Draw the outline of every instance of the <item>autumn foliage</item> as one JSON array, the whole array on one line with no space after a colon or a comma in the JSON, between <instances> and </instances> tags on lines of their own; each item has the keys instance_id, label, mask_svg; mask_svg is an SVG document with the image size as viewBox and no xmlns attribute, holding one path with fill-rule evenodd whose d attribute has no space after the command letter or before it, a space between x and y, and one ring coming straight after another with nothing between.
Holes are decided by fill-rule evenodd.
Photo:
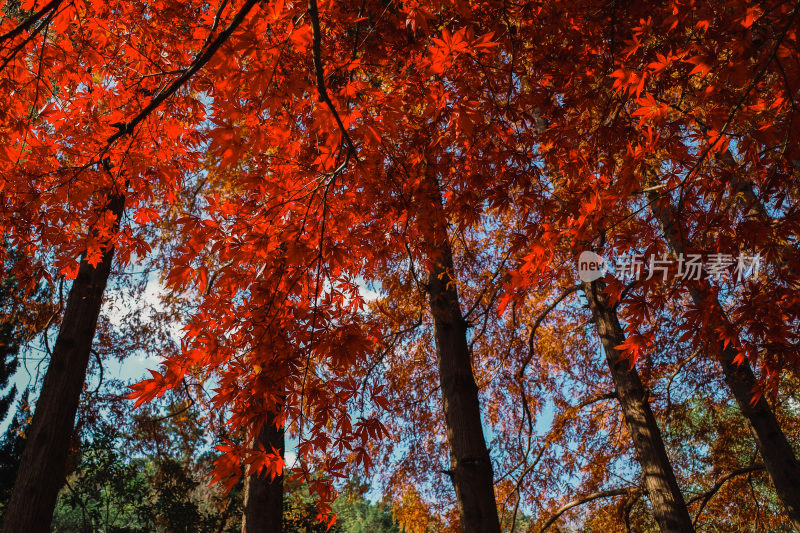
<instances>
[{"instance_id":1,"label":"autumn foliage","mask_svg":"<svg viewBox=\"0 0 800 533\"><path fill-rule=\"evenodd\" d=\"M637 406L649 412L651 442L660 441L686 520L698 530L786 530L800 519L800 482L789 475L797 470L800 231L800 4L780 1L550 2L287 1L223 0L128 1L8 0L0 24L0 217L5 243L0 260L26 290L75 279L82 263L97 267L113 249L114 273L144 265L158 269L182 338L129 393L133 408L184 387L221 420L208 430L225 433L210 481L232 487L248 467L271 480L282 473L308 483L319 498L319 519L328 522L337 479L364 473L376 475L406 531L470 529L462 468L451 389L481 405L474 443L483 444L498 530L536 530L571 516L585 531L670 530L662 520L619 376L639 380ZM590 249L611 261L633 253L665 260L684 254L761 257L761 270L744 279L732 274L686 281L673 266L655 275L645 259L639 279L623 279L612 270L591 286L578 281L576 255ZM450 390L443 330L463 326L462 370ZM284 430L299 460L287 466L277 448L257 443L267 420ZM602 338L598 307L620 326L613 344Z\"/></svg>"}]
</instances>

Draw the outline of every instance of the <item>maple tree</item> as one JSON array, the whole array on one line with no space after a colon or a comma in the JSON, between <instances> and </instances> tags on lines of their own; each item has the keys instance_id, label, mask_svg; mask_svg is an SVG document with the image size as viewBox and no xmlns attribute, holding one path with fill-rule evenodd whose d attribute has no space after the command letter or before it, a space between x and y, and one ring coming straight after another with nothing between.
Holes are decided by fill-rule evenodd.
<instances>
[{"instance_id":1,"label":"maple tree","mask_svg":"<svg viewBox=\"0 0 800 533\"><path fill-rule=\"evenodd\" d=\"M763 466L730 463L730 440L710 455L733 476L765 471L790 521L800 523L795 427L776 399L797 375L797 130L793 125L800 75L796 3L671 1L655 6L599 2L438 2L227 2L28 2L4 3L0 41L2 226L12 248L23 252L12 266L5 248L0 259L27 290L62 277L72 283L3 530L46 531L60 484L110 266L151 259L163 269L167 291L186 299L181 345L131 391L137 407L179 387L214 388L206 402L233 436L221 445L212 480L231 488L246 474L245 528L252 530L279 522L283 479L305 481L321 499L318 518L332 524L333 484L312 474L321 470L333 477L378 467L394 471L387 484L410 514L468 532L516 528L519 508L537 504L543 530L574 506L618 498L627 518L645 493L661 531L690 531L716 491L698 500L683 496L698 475L688 463L676 463L668 434L692 426L672 408L671 385L691 350L718 364L739 411L752 427ZM602 281L575 285L575 254L589 248L610 258L632 250L645 255L764 252L767 270L753 279L683 282L675 276L653 276L628 284L611 274ZM287 435L295 444L299 462L287 476L282 452ZM559 485L582 477L575 503L559 501ZM633 468L642 481L610 487L610 474ZM539 443L535 430L549 402L554 405L551 428ZM697 380L712 380L714 364L693 371ZM598 525L613 523L613 511L599 506ZM379 298L365 302L364 283L378 287ZM676 360L660 352L674 334ZM591 316L569 297L581 292ZM570 330L570 319L595 326ZM601 344L607 362L593 357ZM577 440L583 458L569 451ZM726 421L728 434L743 434Z\"/></svg>"}]
</instances>

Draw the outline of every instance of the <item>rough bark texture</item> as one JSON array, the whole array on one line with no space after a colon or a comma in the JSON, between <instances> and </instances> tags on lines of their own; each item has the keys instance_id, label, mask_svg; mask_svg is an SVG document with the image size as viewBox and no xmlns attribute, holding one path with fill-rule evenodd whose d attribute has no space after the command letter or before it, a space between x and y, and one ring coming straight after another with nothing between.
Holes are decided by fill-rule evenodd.
<instances>
[{"instance_id":1,"label":"rough bark texture","mask_svg":"<svg viewBox=\"0 0 800 533\"><path fill-rule=\"evenodd\" d=\"M757 382L749 362L745 359L741 364L736 364L737 351L730 343L726 348L721 341L718 347L718 356L726 383L729 387L740 410L750 424L766 469L774 484L776 491L795 529L800 531L800 465L771 408L764 397L760 396L757 402L752 402ZM671 251L675 256L684 253L684 240L680 232L677 214L667 199L660 199L655 192L651 191L648 196L653 212L661 227L666 241ZM689 287L689 294L697 307L710 305L721 310L718 300L705 301L703 295L711 293L709 283L705 280L699 280ZM718 320L727 321L726 316L720 316Z\"/></svg>"},{"instance_id":2,"label":"rough bark texture","mask_svg":"<svg viewBox=\"0 0 800 533\"><path fill-rule=\"evenodd\" d=\"M283 473L272 480L262 476L250 475L249 466L244 486L244 510L242 520L242 533L282 533L283 493ZM269 450L273 447L283 455L285 446L284 429L276 427L274 417L269 416L266 424L261 431L258 438L259 442L265 449Z\"/></svg>"},{"instance_id":3,"label":"rough bark texture","mask_svg":"<svg viewBox=\"0 0 800 533\"><path fill-rule=\"evenodd\" d=\"M604 350L626 424L631 434L638 461L641 466L647 493L654 515L662 533L673 532L690 532L694 530L683 496L679 488L670 462L666 452L661 433L651 409L646 392L637 373L628 360L621 359L619 351L614 347L624 343L625 337L616 312L606 299L600 281L582 283Z\"/></svg>"},{"instance_id":4,"label":"rough bark texture","mask_svg":"<svg viewBox=\"0 0 800 533\"><path fill-rule=\"evenodd\" d=\"M428 292L434 326L434 331L439 369L440 384L451 454L451 466L449 474L454 485L463 529L464 533L499 533L500 529L493 483L493 471L482 428L478 391L472 369L471 356L467 341L467 324L462 314L457 291L453 278L453 260L438 187L434 184L432 224L428 245L431 256L431 261L428 273Z\"/></svg>"},{"instance_id":5,"label":"rough bark texture","mask_svg":"<svg viewBox=\"0 0 800 533\"><path fill-rule=\"evenodd\" d=\"M90 351L102 303L103 295L110 272L114 249L109 247L95 269L82 258L77 276L70 291L62 322L36 406L10 501L7 508L3 528L3 533L30 533L49 532L57 496L66 476L66 463L75 418L90 356ZM124 203L123 196L114 196L106 207L120 219Z\"/></svg>"}]
</instances>

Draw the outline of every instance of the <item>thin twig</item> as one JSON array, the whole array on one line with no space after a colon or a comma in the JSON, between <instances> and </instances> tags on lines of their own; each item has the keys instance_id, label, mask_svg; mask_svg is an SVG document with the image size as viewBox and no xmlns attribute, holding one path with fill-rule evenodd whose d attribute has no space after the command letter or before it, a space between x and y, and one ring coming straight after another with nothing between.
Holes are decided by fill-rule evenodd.
<instances>
[{"instance_id":1,"label":"thin twig","mask_svg":"<svg viewBox=\"0 0 800 533\"><path fill-rule=\"evenodd\" d=\"M529 430L530 434L533 432L532 423L532 417L528 403L523 380L527 367L532 359L534 354L534 345L535 335L538 328L552 310L567 297L578 290L581 286L576 284L568 288L552 303L540 314L532 326L528 341L528 346L529 352L522 366L517 374L521 389L521 394L524 410L523 421L527 415Z\"/></svg>"},{"instance_id":2,"label":"thin twig","mask_svg":"<svg viewBox=\"0 0 800 533\"><path fill-rule=\"evenodd\" d=\"M696 356L700 354L701 350L698 348L695 352L686 359L682 361L670 376L667 383L666 388L666 394L668 410L672 406L671 396L671 386L674 379L688 363L692 361Z\"/></svg>"}]
</instances>

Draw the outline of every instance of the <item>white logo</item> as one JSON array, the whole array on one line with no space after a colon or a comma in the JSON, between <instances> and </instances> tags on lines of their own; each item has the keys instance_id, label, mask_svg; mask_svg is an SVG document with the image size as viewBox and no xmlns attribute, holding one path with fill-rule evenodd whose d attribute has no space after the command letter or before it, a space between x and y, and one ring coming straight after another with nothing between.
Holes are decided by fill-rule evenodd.
<instances>
[{"instance_id":1,"label":"white logo","mask_svg":"<svg viewBox=\"0 0 800 533\"><path fill-rule=\"evenodd\" d=\"M604 276L608 270L605 259L601 256L591 251L582 251L578 259L578 268L579 278L584 282L592 282Z\"/></svg>"}]
</instances>

